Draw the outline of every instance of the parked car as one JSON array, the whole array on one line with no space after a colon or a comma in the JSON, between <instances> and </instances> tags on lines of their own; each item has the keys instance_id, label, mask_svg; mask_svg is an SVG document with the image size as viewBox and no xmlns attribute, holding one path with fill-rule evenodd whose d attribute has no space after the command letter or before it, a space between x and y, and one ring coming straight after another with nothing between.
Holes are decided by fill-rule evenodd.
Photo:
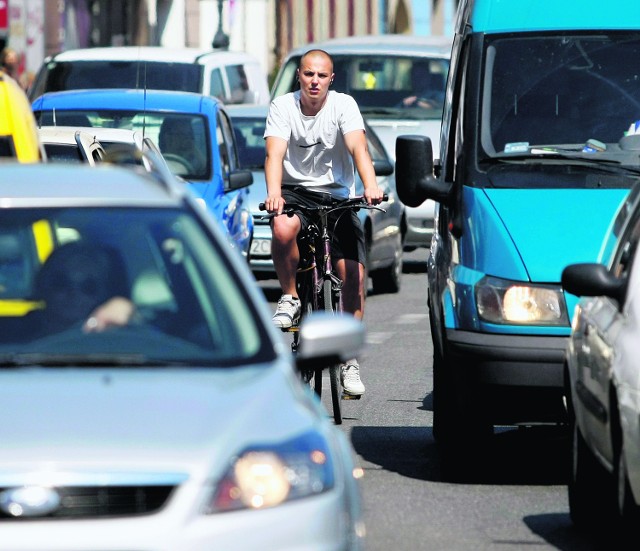
<instances>
[{"instance_id":1,"label":"parked car","mask_svg":"<svg viewBox=\"0 0 640 551\"><path fill-rule=\"evenodd\" d=\"M434 156L438 158L445 85L448 69L452 40L447 37L422 37L391 34L387 35L343 37L306 45L291 51L285 59L276 77L272 90L272 98L297 89L296 71L301 57L309 49L320 48L328 52L333 58L335 76L332 88L340 92L346 92L355 98L364 117L378 135L390 157L395 161L396 137L405 134L417 134L429 136L433 144ZM428 198L423 204L417 207L406 207L407 230L404 244L405 250L410 251L420 247L429 247L433 233L435 202ZM414 103L408 102L415 97Z\"/></svg>"},{"instance_id":2,"label":"parked car","mask_svg":"<svg viewBox=\"0 0 640 551\"><path fill-rule=\"evenodd\" d=\"M92 166L103 161L105 154L105 149L91 132L76 127L58 126L43 126L38 128L39 138L45 150L48 162L64 162L81 163L85 162Z\"/></svg>"},{"instance_id":3,"label":"parked car","mask_svg":"<svg viewBox=\"0 0 640 551\"><path fill-rule=\"evenodd\" d=\"M0 161L38 162L46 158L46 154L39 140L36 123L27 97L18 83L0 69Z\"/></svg>"},{"instance_id":4,"label":"parked car","mask_svg":"<svg viewBox=\"0 0 640 551\"><path fill-rule=\"evenodd\" d=\"M397 138L396 178L400 197L407 205L419 205L427 197L437 201L437 225L427 263L429 320L433 344L434 410L434 438L449 451L462 470L467 466L469 450L482 446L497 425L565 423L567 417L563 403L563 366L575 297L565 292L560 280L563 268L571 263L596 261L614 214L640 176L640 161L633 136L624 136L638 116L640 88L632 84L640 70L640 25L637 0L614 0L605 19L596 0L566 0L560 11L553 0L522 0L515 2L464 0L459 5L440 147L441 167L435 170L430 137L416 135Z\"/></svg>"},{"instance_id":5,"label":"parked car","mask_svg":"<svg viewBox=\"0 0 640 551\"><path fill-rule=\"evenodd\" d=\"M336 427L310 388L302 382L295 362L332 363L336 357L351 358L364 341L364 326L349 316L316 315L301 327L303 344L295 358L271 321L271 312L246 263L226 246L224 234L186 187L143 170L105 165L96 169L85 165L8 163L2 168L0 218L0 303L28 299L27 311L0 314L0 401L12 420L0 426L0 551L18 551L58 548L73 551L132 549L143 551L188 551L220 547L228 550L363 549L364 530L357 477L362 473L345 433Z\"/></svg>"},{"instance_id":6,"label":"parked car","mask_svg":"<svg viewBox=\"0 0 640 551\"><path fill-rule=\"evenodd\" d=\"M242 255L247 256L253 228L253 222L247 207L247 186L252 182L251 171L239 169L236 148L230 123L224 106L216 99L196 93L184 92L107 89L103 90L80 90L47 93L37 98L31 106L40 125L65 124L88 127L122 128L141 132L157 144L172 171L186 181L214 216L227 228L233 244Z\"/></svg>"},{"instance_id":7,"label":"parked car","mask_svg":"<svg viewBox=\"0 0 640 551\"><path fill-rule=\"evenodd\" d=\"M269 93L266 73L257 58L248 53L217 50L213 51L196 48L173 48L154 46L124 46L67 50L48 57L43 62L29 90L29 97L31 101L48 92L83 89L113 88L151 89L196 92L215 97L227 104L242 103L269 103Z\"/></svg>"},{"instance_id":8,"label":"parked car","mask_svg":"<svg viewBox=\"0 0 640 551\"><path fill-rule=\"evenodd\" d=\"M637 253L640 236L640 187L636 187L612 224L607 241L614 245L608 257L601 262L572 264L563 270L562 283L566 291L580 298L574 313L571 335L567 347L564 373L569 423L572 435L572 468L568 486L571 518L575 524L583 528L590 528L618 518L628 530L636 530L640 519L640 369L640 305L637 291L640 287L640 261Z\"/></svg>"},{"instance_id":9,"label":"parked car","mask_svg":"<svg viewBox=\"0 0 640 551\"><path fill-rule=\"evenodd\" d=\"M364 209L360 210L358 214L364 229L367 252L367 270L372 282L374 292L398 292L401 285L403 258L403 242L406 229L405 209L397 197L391 161L374 131L367 125L367 143L377 176L378 184L389 196L389 200L380 205L386 212ZM268 221L263 219L265 212L259 210L258 205L266 198L266 185L264 173L265 149L264 134L268 110L268 106L231 106L227 109L231 119L238 148L240 163L243 168L250 168L253 172L254 181L249 190L249 202L254 221L254 236L251 247L250 266L257 277L276 277L271 256L271 230ZM362 195L364 191L362 182L356 171L356 194Z\"/></svg>"}]
</instances>

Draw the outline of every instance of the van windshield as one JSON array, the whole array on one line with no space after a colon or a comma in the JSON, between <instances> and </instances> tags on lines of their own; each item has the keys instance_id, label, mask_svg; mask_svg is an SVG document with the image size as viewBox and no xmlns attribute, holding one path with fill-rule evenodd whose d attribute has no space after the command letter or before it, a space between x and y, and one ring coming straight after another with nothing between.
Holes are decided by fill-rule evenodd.
<instances>
[{"instance_id":1,"label":"van windshield","mask_svg":"<svg viewBox=\"0 0 640 551\"><path fill-rule=\"evenodd\" d=\"M612 161L625 165L639 165L640 129L636 123L640 118L640 35L624 32L592 33L579 33L487 36L485 40L484 78L481 102L481 158L494 157L561 155Z\"/></svg>"}]
</instances>

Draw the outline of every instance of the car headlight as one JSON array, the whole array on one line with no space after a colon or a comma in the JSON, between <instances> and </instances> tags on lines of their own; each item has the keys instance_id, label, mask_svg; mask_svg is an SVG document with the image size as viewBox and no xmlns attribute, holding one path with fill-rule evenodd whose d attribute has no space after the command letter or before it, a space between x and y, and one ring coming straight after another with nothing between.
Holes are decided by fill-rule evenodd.
<instances>
[{"instance_id":1,"label":"car headlight","mask_svg":"<svg viewBox=\"0 0 640 551\"><path fill-rule=\"evenodd\" d=\"M334 487L334 468L327 442L316 432L309 432L287 442L273 446L259 446L248 449L235 457L224 475L216 484L210 501L205 508L206 514L243 509L259 509L276 506L288 501L320 494Z\"/></svg>"},{"instance_id":2,"label":"car headlight","mask_svg":"<svg viewBox=\"0 0 640 551\"><path fill-rule=\"evenodd\" d=\"M475 290L478 313L481 319L492 323L503 324L568 325L568 316L564 296L560 288L552 286L538 285L531 285L521 282L510 281L488 276L482 279L476 286Z\"/></svg>"}]
</instances>

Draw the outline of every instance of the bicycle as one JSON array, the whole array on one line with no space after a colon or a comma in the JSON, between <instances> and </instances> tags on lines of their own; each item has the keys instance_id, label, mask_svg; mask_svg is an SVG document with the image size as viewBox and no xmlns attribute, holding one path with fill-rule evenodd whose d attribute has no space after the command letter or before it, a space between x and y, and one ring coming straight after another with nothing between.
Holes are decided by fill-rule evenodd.
<instances>
[{"instance_id":1,"label":"bicycle","mask_svg":"<svg viewBox=\"0 0 640 551\"><path fill-rule=\"evenodd\" d=\"M296 284L299 298L301 302L302 314L298 324L282 331L293 333L292 350L295 354L299 345L299 326L304 316L314 311L342 312L342 281L333 270L329 224L329 217L332 213L342 210L376 209L384 212L383 208L376 205L369 205L362 196L345 199L336 199L327 194L317 194L320 200L317 205L309 206L290 202L285 205L282 214L292 216L297 212L306 215L309 223L306 229L301 230L298 239L300 259L296 276ZM337 425L342 423L341 399L361 399L360 395L352 395L340 392L340 365L336 364L329 367L329 374L334 421ZM301 371L301 376L304 382L312 387L319 398L322 394L322 368ZM271 218L277 214L270 213L262 218ZM265 206L262 202L258 208L265 211ZM386 193L383 198L383 202L388 200Z\"/></svg>"}]
</instances>

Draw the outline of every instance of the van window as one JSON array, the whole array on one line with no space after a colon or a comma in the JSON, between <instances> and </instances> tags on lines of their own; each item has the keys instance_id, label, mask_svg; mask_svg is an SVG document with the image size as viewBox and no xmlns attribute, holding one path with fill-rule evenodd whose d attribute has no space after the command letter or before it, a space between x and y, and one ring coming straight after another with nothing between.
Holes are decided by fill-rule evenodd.
<instances>
[{"instance_id":1,"label":"van window","mask_svg":"<svg viewBox=\"0 0 640 551\"><path fill-rule=\"evenodd\" d=\"M15 147L14 149L13 141L10 136L2 136L0 139L0 158L6 157L9 158L15 158L16 156Z\"/></svg>"},{"instance_id":2,"label":"van window","mask_svg":"<svg viewBox=\"0 0 640 551\"><path fill-rule=\"evenodd\" d=\"M36 95L40 95L45 92L79 89L114 88L159 89L179 91L200 92L201 86L203 67L199 65L190 63L119 61L98 61L51 62L47 65L45 81L36 83Z\"/></svg>"}]
</instances>

